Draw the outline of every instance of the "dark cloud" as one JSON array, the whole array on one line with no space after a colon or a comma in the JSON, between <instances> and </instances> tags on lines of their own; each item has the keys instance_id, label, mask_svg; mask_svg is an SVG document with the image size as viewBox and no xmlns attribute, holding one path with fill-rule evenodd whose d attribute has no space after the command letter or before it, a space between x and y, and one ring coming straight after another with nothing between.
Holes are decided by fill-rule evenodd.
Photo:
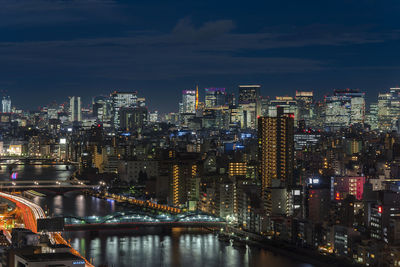
<instances>
[{"instance_id":1,"label":"dark cloud","mask_svg":"<svg viewBox=\"0 0 400 267\"><path fill-rule=\"evenodd\" d=\"M280 93L282 88L296 88L300 85L315 87L322 84L334 87L357 85L357 87L368 86L372 84L368 79L394 81L398 75L398 53L397 42L400 38L400 28L395 16L398 5L392 5L391 9L377 1L371 1L364 5L357 1L338 0L327 5L313 0L307 2L287 1L283 4L276 1L263 1L246 5L233 1L172 1L52 0L0 0L0 87L11 91L29 94L30 98L18 99L22 105L29 106L36 95L40 103L41 97L53 94L65 99L68 90L88 96L109 91L116 88L138 88L154 99L165 90L171 90L165 97L178 96L180 90L200 80L212 85L229 86L243 82L255 82L273 86Z\"/></svg>"}]
</instances>

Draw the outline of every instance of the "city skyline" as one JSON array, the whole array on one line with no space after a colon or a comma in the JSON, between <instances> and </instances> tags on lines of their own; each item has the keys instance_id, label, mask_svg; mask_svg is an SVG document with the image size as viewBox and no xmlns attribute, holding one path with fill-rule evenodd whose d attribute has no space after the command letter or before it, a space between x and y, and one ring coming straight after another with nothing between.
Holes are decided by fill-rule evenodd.
<instances>
[{"instance_id":1,"label":"city skyline","mask_svg":"<svg viewBox=\"0 0 400 267\"><path fill-rule=\"evenodd\" d=\"M18 106L27 109L35 109L42 104L42 99L53 93L52 100L59 102L71 95L80 95L85 103L94 95L106 94L117 89L123 91L137 90L150 100L149 107L158 107L162 112L173 111L175 107L170 105L181 90L192 89L197 82L202 87L225 87L231 90L239 84L257 83L263 85L262 95L289 95L296 90L312 90L318 95L323 95L335 88L357 88L368 93L368 97L373 97L386 88L397 86L399 73L397 44L399 37L399 22L395 19L400 4L394 1L337 1L324 5L317 1L274 3L266 2L244 5L234 1L190 3L150 1L143 3L123 1L40 1L34 5L25 0L14 3L6 0L2 4L1 47L2 71L0 75L0 89L8 92Z\"/></svg>"}]
</instances>

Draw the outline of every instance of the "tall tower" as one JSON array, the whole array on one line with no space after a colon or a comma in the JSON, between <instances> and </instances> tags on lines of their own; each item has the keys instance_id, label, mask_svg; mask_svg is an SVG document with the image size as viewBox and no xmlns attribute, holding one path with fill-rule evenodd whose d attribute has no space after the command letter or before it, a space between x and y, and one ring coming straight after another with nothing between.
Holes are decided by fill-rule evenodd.
<instances>
[{"instance_id":1,"label":"tall tower","mask_svg":"<svg viewBox=\"0 0 400 267\"><path fill-rule=\"evenodd\" d=\"M293 177L294 159L294 114L284 114L283 106L278 108L276 117L258 117L259 158L261 182L262 186L262 193L265 203L270 203L271 194L268 194L268 189L283 187L289 188L294 185L295 185Z\"/></svg>"},{"instance_id":2,"label":"tall tower","mask_svg":"<svg viewBox=\"0 0 400 267\"><path fill-rule=\"evenodd\" d=\"M81 98L79 97L74 96L70 97L70 121L73 122L77 121L81 121Z\"/></svg>"},{"instance_id":3,"label":"tall tower","mask_svg":"<svg viewBox=\"0 0 400 267\"><path fill-rule=\"evenodd\" d=\"M195 101L196 105L195 103L195 109L197 110L198 109L199 95L198 88L198 84L196 84L196 103Z\"/></svg>"},{"instance_id":4,"label":"tall tower","mask_svg":"<svg viewBox=\"0 0 400 267\"><path fill-rule=\"evenodd\" d=\"M183 113L194 114L196 110L196 91L192 90L183 90L182 95L182 103L183 105L182 109Z\"/></svg>"},{"instance_id":5,"label":"tall tower","mask_svg":"<svg viewBox=\"0 0 400 267\"><path fill-rule=\"evenodd\" d=\"M9 96L8 97L4 96L2 100L2 112L5 113L11 113L11 100Z\"/></svg>"}]
</instances>

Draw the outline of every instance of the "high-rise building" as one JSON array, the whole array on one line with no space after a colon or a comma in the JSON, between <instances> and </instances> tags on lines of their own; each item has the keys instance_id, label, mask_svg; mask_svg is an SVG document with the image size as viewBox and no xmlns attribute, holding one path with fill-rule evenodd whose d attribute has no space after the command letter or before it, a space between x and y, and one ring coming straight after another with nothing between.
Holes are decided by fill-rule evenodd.
<instances>
[{"instance_id":1,"label":"high-rise building","mask_svg":"<svg viewBox=\"0 0 400 267\"><path fill-rule=\"evenodd\" d=\"M2 112L5 113L11 113L11 100L9 96L4 96L2 100Z\"/></svg>"},{"instance_id":2,"label":"high-rise building","mask_svg":"<svg viewBox=\"0 0 400 267\"><path fill-rule=\"evenodd\" d=\"M271 203L271 194L268 193L268 189L273 188L286 187L288 188L295 185L293 174L294 162L294 114L284 114L284 108L278 107L276 117L259 117L258 122L259 157L261 183L262 185L262 194L268 210L268 203Z\"/></svg>"},{"instance_id":3,"label":"high-rise building","mask_svg":"<svg viewBox=\"0 0 400 267\"><path fill-rule=\"evenodd\" d=\"M194 114L196 110L196 91L192 90L183 90L182 93L182 113L187 113Z\"/></svg>"},{"instance_id":4,"label":"high-rise building","mask_svg":"<svg viewBox=\"0 0 400 267\"><path fill-rule=\"evenodd\" d=\"M198 165L194 162L190 161L185 161L181 160L179 163L177 162L172 165L170 184L170 201L172 205L177 206L188 205L189 207L191 202L197 202L199 198L199 189L200 179L198 175L199 171Z\"/></svg>"},{"instance_id":5,"label":"high-rise building","mask_svg":"<svg viewBox=\"0 0 400 267\"><path fill-rule=\"evenodd\" d=\"M371 103L369 107L369 109L366 115L366 123L369 124L371 129L373 130L378 129L379 126L378 121L378 111L379 111L377 103Z\"/></svg>"},{"instance_id":6,"label":"high-rise building","mask_svg":"<svg viewBox=\"0 0 400 267\"><path fill-rule=\"evenodd\" d=\"M278 107L283 107L284 109L284 113L290 113L294 114L295 124L297 124L298 116L298 110L297 101L292 98L294 97L284 96L277 96L276 99L270 100L269 102L267 116L272 117L276 117Z\"/></svg>"},{"instance_id":7,"label":"high-rise building","mask_svg":"<svg viewBox=\"0 0 400 267\"><path fill-rule=\"evenodd\" d=\"M70 98L70 107L69 114L71 123L72 122L78 122L82 121L81 114L81 98L79 97L73 96L71 97Z\"/></svg>"},{"instance_id":8,"label":"high-rise building","mask_svg":"<svg viewBox=\"0 0 400 267\"><path fill-rule=\"evenodd\" d=\"M137 107L138 103L137 91L129 92L118 92L116 91L111 94L112 105L113 107L113 118L114 128L118 129L120 126L120 109L124 107Z\"/></svg>"},{"instance_id":9,"label":"high-rise building","mask_svg":"<svg viewBox=\"0 0 400 267\"><path fill-rule=\"evenodd\" d=\"M389 93L380 93L378 96L378 119L379 129L385 131L394 129L397 123L400 118L400 88L390 88Z\"/></svg>"},{"instance_id":10,"label":"high-rise building","mask_svg":"<svg viewBox=\"0 0 400 267\"><path fill-rule=\"evenodd\" d=\"M205 106L206 108L210 108L222 106L226 104L226 95L225 88L205 88Z\"/></svg>"},{"instance_id":11,"label":"high-rise building","mask_svg":"<svg viewBox=\"0 0 400 267\"><path fill-rule=\"evenodd\" d=\"M331 96L326 96L325 99L326 108L325 113L325 127L329 130L337 130L343 127L347 127L351 124L359 124L364 123L365 117L365 93L355 90L345 89L347 90L334 90L334 94Z\"/></svg>"},{"instance_id":12,"label":"high-rise building","mask_svg":"<svg viewBox=\"0 0 400 267\"><path fill-rule=\"evenodd\" d=\"M257 117L261 114L260 95L260 85L239 85L239 97L238 102L241 115L241 128L248 128L255 129L257 126Z\"/></svg>"},{"instance_id":13,"label":"high-rise building","mask_svg":"<svg viewBox=\"0 0 400 267\"><path fill-rule=\"evenodd\" d=\"M299 120L304 120L306 125L309 126L311 125L311 121L313 118L314 114L313 103L314 105L313 92L311 91L296 91L296 95L295 98L297 102L298 112L296 120L301 121Z\"/></svg>"},{"instance_id":14,"label":"high-rise building","mask_svg":"<svg viewBox=\"0 0 400 267\"><path fill-rule=\"evenodd\" d=\"M148 112L147 108L143 107L134 107L136 108L128 107L125 107L121 108L119 112L121 113L119 114L120 120L120 129L129 131L142 129L147 123Z\"/></svg>"},{"instance_id":15,"label":"high-rise building","mask_svg":"<svg viewBox=\"0 0 400 267\"><path fill-rule=\"evenodd\" d=\"M110 98L105 96L98 96L93 99L92 110L93 108L93 116L97 118L97 120L104 123L106 122L110 123L112 118L112 103Z\"/></svg>"},{"instance_id":16,"label":"high-rise building","mask_svg":"<svg viewBox=\"0 0 400 267\"><path fill-rule=\"evenodd\" d=\"M261 86L259 85L239 85L239 100L238 98L239 104L254 103L258 101L260 94L260 90Z\"/></svg>"}]
</instances>

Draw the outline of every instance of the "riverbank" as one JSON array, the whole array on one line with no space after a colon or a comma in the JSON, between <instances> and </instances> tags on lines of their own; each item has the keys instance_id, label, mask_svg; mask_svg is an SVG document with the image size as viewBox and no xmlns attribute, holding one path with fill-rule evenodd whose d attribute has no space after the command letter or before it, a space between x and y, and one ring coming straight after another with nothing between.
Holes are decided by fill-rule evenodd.
<instances>
[{"instance_id":1,"label":"riverbank","mask_svg":"<svg viewBox=\"0 0 400 267\"><path fill-rule=\"evenodd\" d=\"M324 255L314 250L303 248L298 247L292 244L276 240L268 239L264 236L259 235L240 230L236 228L231 227L227 227L226 232L218 233L244 243L248 245L264 249L283 256L288 257L297 261L304 261L316 266L345 267L358 267L362 265L360 265L349 262L346 258L342 258L328 255ZM229 233L234 233L234 235L228 234Z\"/></svg>"}]
</instances>

